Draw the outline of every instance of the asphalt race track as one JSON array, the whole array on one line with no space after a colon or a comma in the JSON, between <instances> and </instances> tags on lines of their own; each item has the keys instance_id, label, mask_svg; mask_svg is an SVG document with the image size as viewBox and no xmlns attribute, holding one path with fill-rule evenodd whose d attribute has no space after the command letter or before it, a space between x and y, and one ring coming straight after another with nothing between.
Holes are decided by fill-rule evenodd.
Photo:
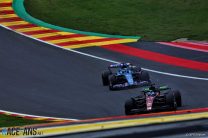
<instances>
[{"instance_id":1,"label":"asphalt race track","mask_svg":"<svg viewBox=\"0 0 208 138\"><path fill-rule=\"evenodd\" d=\"M115 92L110 92L107 87L103 87L101 81L101 73L110 63L108 62L67 51L33 40L4 29L0 27L0 86L1 90L0 95L0 109L10 111L29 114L46 116L72 118L75 119L82 119L103 117L124 115L124 101L131 97L135 96L139 93L139 89L124 90ZM152 81L158 84L166 84L181 91L183 100L183 107L179 109L187 109L208 107L208 91L208 81L191 79L165 75L154 73L150 73ZM179 67L163 64L118 53L99 47L92 47L79 49L81 51L105 58L111 59L116 61L129 62L140 65L145 68L171 73L190 76L208 78L208 72L195 70ZM170 47L166 47L152 42L140 42L127 45L166 54L172 54L175 56L179 56L203 62L208 62L208 54L206 53L187 50Z\"/></svg>"}]
</instances>

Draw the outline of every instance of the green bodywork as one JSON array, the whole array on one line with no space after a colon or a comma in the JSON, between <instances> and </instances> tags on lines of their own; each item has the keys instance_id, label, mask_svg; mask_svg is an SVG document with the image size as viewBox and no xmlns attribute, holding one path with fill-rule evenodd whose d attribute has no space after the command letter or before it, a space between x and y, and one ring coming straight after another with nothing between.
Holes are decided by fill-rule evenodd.
<instances>
[{"instance_id":1,"label":"green bodywork","mask_svg":"<svg viewBox=\"0 0 208 138\"><path fill-rule=\"evenodd\" d=\"M162 91L170 89L168 86L161 86L156 88L159 89L161 91ZM148 92L153 91L149 89L151 88L146 88L141 92Z\"/></svg>"}]
</instances>

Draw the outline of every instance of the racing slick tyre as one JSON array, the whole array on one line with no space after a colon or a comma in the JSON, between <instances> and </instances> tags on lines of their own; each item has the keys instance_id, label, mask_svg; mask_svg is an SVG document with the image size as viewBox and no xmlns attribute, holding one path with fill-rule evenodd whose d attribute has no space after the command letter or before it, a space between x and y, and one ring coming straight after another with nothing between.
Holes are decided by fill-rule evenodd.
<instances>
[{"instance_id":1,"label":"racing slick tyre","mask_svg":"<svg viewBox=\"0 0 208 138\"><path fill-rule=\"evenodd\" d=\"M171 91L166 95L166 101L167 105L171 106L170 107L170 110L176 110L177 108L177 104L174 93L175 92Z\"/></svg>"},{"instance_id":2,"label":"racing slick tyre","mask_svg":"<svg viewBox=\"0 0 208 138\"><path fill-rule=\"evenodd\" d=\"M175 97L178 108L179 107L183 106L182 105L181 93L177 90L176 90L174 92L173 90Z\"/></svg>"},{"instance_id":3,"label":"racing slick tyre","mask_svg":"<svg viewBox=\"0 0 208 138\"><path fill-rule=\"evenodd\" d=\"M134 109L134 101L131 99L130 99L126 101L125 104L125 114L128 115L132 115L134 114L130 111L133 109Z\"/></svg>"},{"instance_id":4,"label":"racing slick tyre","mask_svg":"<svg viewBox=\"0 0 208 138\"><path fill-rule=\"evenodd\" d=\"M109 90L117 90L113 87L114 83L115 85L117 80L116 77L114 75L110 77L109 82Z\"/></svg>"},{"instance_id":5,"label":"racing slick tyre","mask_svg":"<svg viewBox=\"0 0 208 138\"><path fill-rule=\"evenodd\" d=\"M137 66L133 68L133 71L137 72L141 72L142 68L141 70L141 67Z\"/></svg>"},{"instance_id":6,"label":"racing slick tyre","mask_svg":"<svg viewBox=\"0 0 208 138\"><path fill-rule=\"evenodd\" d=\"M109 85L109 90L113 91L116 90L112 85Z\"/></svg>"},{"instance_id":7,"label":"racing slick tyre","mask_svg":"<svg viewBox=\"0 0 208 138\"><path fill-rule=\"evenodd\" d=\"M109 75L112 73L109 71L104 71L102 74L102 78L103 86L105 86L109 85Z\"/></svg>"},{"instance_id":8,"label":"racing slick tyre","mask_svg":"<svg viewBox=\"0 0 208 138\"><path fill-rule=\"evenodd\" d=\"M150 77L148 72L143 70L141 73L141 79L142 81L146 81L150 82Z\"/></svg>"}]
</instances>

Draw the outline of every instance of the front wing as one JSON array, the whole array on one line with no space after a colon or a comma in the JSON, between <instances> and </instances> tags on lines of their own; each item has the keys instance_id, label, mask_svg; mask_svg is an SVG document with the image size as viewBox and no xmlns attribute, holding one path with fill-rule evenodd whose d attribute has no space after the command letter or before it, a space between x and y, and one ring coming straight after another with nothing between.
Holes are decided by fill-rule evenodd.
<instances>
[{"instance_id":1,"label":"front wing","mask_svg":"<svg viewBox=\"0 0 208 138\"><path fill-rule=\"evenodd\" d=\"M150 85L150 82L146 81L138 81L140 82L135 81L133 85L128 84L127 82L122 84L115 84L110 87L113 89L119 89L132 88L141 87Z\"/></svg>"}]
</instances>

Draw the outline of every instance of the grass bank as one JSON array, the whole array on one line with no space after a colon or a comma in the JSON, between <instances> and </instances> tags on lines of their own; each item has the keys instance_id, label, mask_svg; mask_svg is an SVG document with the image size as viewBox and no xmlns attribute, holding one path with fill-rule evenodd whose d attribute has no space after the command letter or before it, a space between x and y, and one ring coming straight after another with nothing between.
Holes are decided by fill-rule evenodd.
<instances>
[{"instance_id":1,"label":"grass bank","mask_svg":"<svg viewBox=\"0 0 208 138\"><path fill-rule=\"evenodd\" d=\"M78 30L95 32L108 34L125 35L130 35L134 36L137 35L142 36L144 40L161 41L168 41L186 37L187 38L198 40L208 40L208 0L137 0L85 0L25 0L25 6L28 13L37 18L49 23L60 26Z\"/></svg>"},{"instance_id":2,"label":"grass bank","mask_svg":"<svg viewBox=\"0 0 208 138\"><path fill-rule=\"evenodd\" d=\"M47 121L43 121L31 120L17 117L13 117L5 115L0 115L0 127L6 127L17 126L21 126L34 124L47 123Z\"/></svg>"}]
</instances>

